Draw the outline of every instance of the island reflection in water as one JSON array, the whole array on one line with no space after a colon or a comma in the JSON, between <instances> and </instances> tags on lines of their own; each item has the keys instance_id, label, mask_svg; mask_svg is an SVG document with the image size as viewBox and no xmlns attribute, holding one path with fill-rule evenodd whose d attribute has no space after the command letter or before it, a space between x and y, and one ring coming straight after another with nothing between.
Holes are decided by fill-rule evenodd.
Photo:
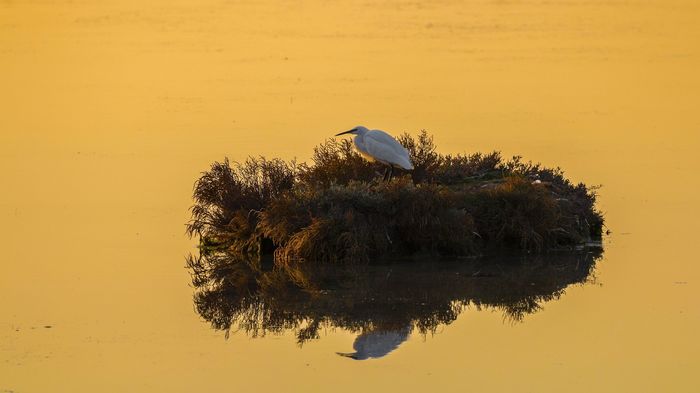
<instances>
[{"instance_id":1,"label":"island reflection in water","mask_svg":"<svg viewBox=\"0 0 700 393\"><path fill-rule=\"evenodd\" d=\"M505 322L520 323L526 315L539 311L545 302L558 299L569 285L591 283L594 279L593 271L602 254L600 248L582 251L523 257L494 257L453 261L416 261L378 265L344 266L322 266L307 264L294 266L276 265L270 261L249 260L222 252L206 252L197 257L189 257L187 263L195 289L194 300L196 310L215 329L225 331L227 338L231 331L242 331L253 338L293 331L299 344L320 338L319 331L325 328L341 328L358 334L354 344L354 352L337 354L359 360L383 357L395 349L414 332L422 334L435 333L438 327L452 323L467 308L502 311Z\"/></svg>"}]
</instances>

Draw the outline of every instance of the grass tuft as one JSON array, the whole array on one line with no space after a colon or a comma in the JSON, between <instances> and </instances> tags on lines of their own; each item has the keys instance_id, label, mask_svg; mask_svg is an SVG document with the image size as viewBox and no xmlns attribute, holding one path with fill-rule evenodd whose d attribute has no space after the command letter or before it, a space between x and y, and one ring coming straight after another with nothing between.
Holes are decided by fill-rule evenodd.
<instances>
[{"instance_id":1,"label":"grass tuft","mask_svg":"<svg viewBox=\"0 0 700 393\"><path fill-rule=\"evenodd\" d=\"M506 251L537 253L577 246L601 239L604 218L595 206L597 189L581 184L572 184L559 168L552 169L524 161L519 156L505 161L498 152L450 155L439 154L431 136L423 131L416 137L404 133L398 139L408 150L415 168L412 172L400 171L392 183L381 182L382 165L368 162L355 151L350 140L329 139L315 148L311 163L286 162L278 159L250 158L243 163L217 162L195 183L192 217L187 226L188 235L200 237L200 248L204 253L223 251L247 256L274 253L276 264L289 266L304 263L365 263L376 259L414 255L473 256Z\"/></svg>"}]
</instances>

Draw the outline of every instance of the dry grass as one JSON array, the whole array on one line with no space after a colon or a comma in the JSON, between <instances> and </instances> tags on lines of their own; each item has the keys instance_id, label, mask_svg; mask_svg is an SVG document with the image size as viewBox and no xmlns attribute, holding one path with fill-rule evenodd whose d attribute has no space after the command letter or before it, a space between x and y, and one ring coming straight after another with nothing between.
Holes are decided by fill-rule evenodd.
<instances>
[{"instance_id":1,"label":"dry grass","mask_svg":"<svg viewBox=\"0 0 700 393\"><path fill-rule=\"evenodd\" d=\"M595 208L596 191L581 184L575 185L565 178L562 171L524 162L518 157L504 161L499 153L460 155L442 155L437 152L431 137L424 131L416 138L404 133L399 139L409 151L416 170L400 173L392 183L381 183L382 165L367 162L353 149L349 140L329 140L315 148L311 164L298 164L275 159L251 158L243 163L216 162L195 184L192 219L188 225L188 234L200 236L202 250L224 250L242 255L261 255L273 251L278 264L357 262L418 254L470 256L506 250L541 253L548 250L573 247L602 237L603 217Z\"/></svg>"}]
</instances>

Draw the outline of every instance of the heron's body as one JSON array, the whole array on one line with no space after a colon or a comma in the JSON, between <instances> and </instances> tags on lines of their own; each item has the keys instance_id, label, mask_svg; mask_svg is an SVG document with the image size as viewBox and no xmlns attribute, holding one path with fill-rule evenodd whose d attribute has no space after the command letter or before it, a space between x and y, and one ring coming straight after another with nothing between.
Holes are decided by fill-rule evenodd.
<instances>
[{"instance_id":1,"label":"heron's body","mask_svg":"<svg viewBox=\"0 0 700 393\"><path fill-rule=\"evenodd\" d=\"M370 161L377 161L389 166L391 171L390 178L394 167L398 167L407 170L411 170L414 168L410 159L409 152L399 142L386 132L379 130L370 130L363 126L359 126L351 130L336 135L351 134L355 135L353 142L356 148L362 156Z\"/></svg>"},{"instance_id":2,"label":"heron's body","mask_svg":"<svg viewBox=\"0 0 700 393\"><path fill-rule=\"evenodd\" d=\"M385 164L409 170L414 169L409 157L408 151L391 136L385 132L380 130L369 130L364 133L358 133L354 138L354 143L358 151L366 158L370 160L375 160Z\"/></svg>"}]
</instances>

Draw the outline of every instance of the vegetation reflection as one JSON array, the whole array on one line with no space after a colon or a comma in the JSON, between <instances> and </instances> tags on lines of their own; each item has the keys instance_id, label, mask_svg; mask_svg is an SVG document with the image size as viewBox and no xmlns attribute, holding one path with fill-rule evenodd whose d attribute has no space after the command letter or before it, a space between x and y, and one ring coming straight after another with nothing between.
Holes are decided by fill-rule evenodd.
<instances>
[{"instance_id":1,"label":"vegetation reflection","mask_svg":"<svg viewBox=\"0 0 700 393\"><path fill-rule=\"evenodd\" d=\"M322 265L316 264L274 264L270 261L243 259L230 252L204 251L197 257L191 256L187 262L195 289L194 301L197 312L216 329L225 331L227 338L231 331L241 331L253 337L293 331L299 344L319 338L321 329L342 328L359 334L355 344L356 352L343 355L359 359L384 356L414 332L424 334L435 333L438 326L450 324L466 309L502 311L505 320L512 323L522 321L525 316L540 310L545 302L559 298L568 285L592 282L595 263L601 257L601 250L590 250L523 257L487 258L453 261L414 261L410 263ZM381 351L373 347L378 339L386 343Z\"/></svg>"}]
</instances>

